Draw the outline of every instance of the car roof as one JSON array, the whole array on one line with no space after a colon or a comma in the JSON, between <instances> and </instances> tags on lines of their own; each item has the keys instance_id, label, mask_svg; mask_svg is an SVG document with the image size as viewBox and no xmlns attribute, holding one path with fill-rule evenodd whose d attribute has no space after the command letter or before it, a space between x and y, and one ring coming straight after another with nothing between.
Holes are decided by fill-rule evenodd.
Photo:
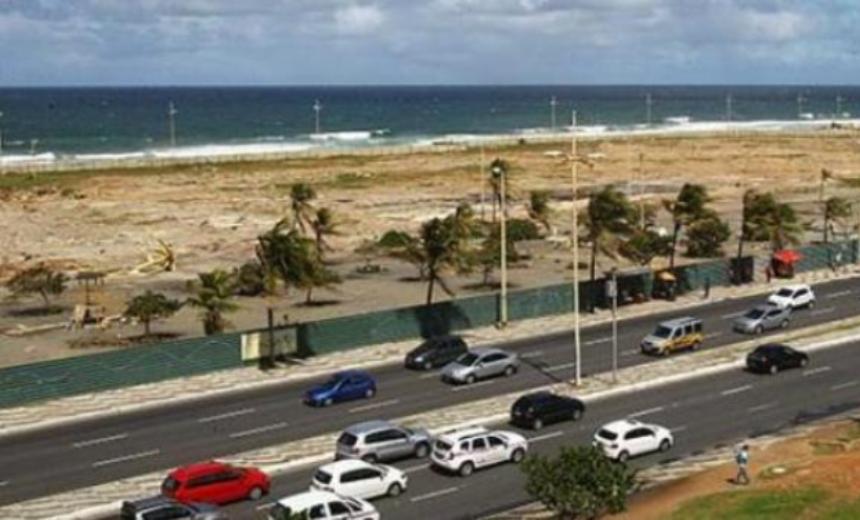
<instances>
[{"instance_id":1,"label":"car roof","mask_svg":"<svg viewBox=\"0 0 860 520\"><path fill-rule=\"evenodd\" d=\"M158 495L150 497L136 500L130 500L123 502L123 507L131 507L138 511L143 511L157 508L173 506L179 504L176 500Z\"/></svg>"},{"instance_id":2,"label":"car roof","mask_svg":"<svg viewBox=\"0 0 860 520\"><path fill-rule=\"evenodd\" d=\"M385 420L372 420L351 425L343 431L355 435L364 434L382 429L396 428L397 426Z\"/></svg>"},{"instance_id":3,"label":"car roof","mask_svg":"<svg viewBox=\"0 0 860 520\"><path fill-rule=\"evenodd\" d=\"M282 506L295 510L302 510L322 502L327 502L333 500L339 500L342 498L334 493L326 491L315 490L312 490L285 497L277 501Z\"/></svg>"},{"instance_id":4,"label":"car roof","mask_svg":"<svg viewBox=\"0 0 860 520\"><path fill-rule=\"evenodd\" d=\"M668 327L672 327L689 324L690 323L701 322L701 320L697 318L686 316L688 317L682 317L669 320L663 321L658 324Z\"/></svg>"},{"instance_id":5,"label":"car roof","mask_svg":"<svg viewBox=\"0 0 860 520\"><path fill-rule=\"evenodd\" d=\"M351 369L352 370L345 370L337 372L331 377L336 378L343 378L356 376L366 378L371 378L370 374L364 371Z\"/></svg>"},{"instance_id":6,"label":"car roof","mask_svg":"<svg viewBox=\"0 0 860 520\"><path fill-rule=\"evenodd\" d=\"M490 431L480 425L475 427L471 427L451 430L444 432L438 436L438 439L446 440L453 443L469 437L486 434Z\"/></svg>"},{"instance_id":7,"label":"car roof","mask_svg":"<svg viewBox=\"0 0 860 520\"><path fill-rule=\"evenodd\" d=\"M182 481L199 476L219 472L233 467L225 463L214 461L208 461L206 462L196 463L180 467L171 472L170 476L177 480Z\"/></svg>"},{"instance_id":8,"label":"car roof","mask_svg":"<svg viewBox=\"0 0 860 520\"><path fill-rule=\"evenodd\" d=\"M374 466L360 459L345 459L325 464L317 469L332 474L339 474L358 469L362 469L373 468Z\"/></svg>"},{"instance_id":9,"label":"car roof","mask_svg":"<svg viewBox=\"0 0 860 520\"><path fill-rule=\"evenodd\" d=\"M623 433L637 427L653 427L653 426L634 419L621 419L605 424L600 428L618 433Z\"/></svg>"},{"instance_id":10,"label":"car roof","mask_svg":"<svg viewBox=\"0 0 860 520\"><path fill-rule=\"evenodd\" d=\"M779 290L788 289L795 291L799 289L810 289L810 286L807 284L792 284L790 285L786 285L779 288L775 291L773 292L778 292Z\"/></svg>"},{"instance_id":11,"label":"car roof","mask_svg":"<svg viewBox=\"0 0 860 520\"><path fill-rule=\"evenodd\" d=\"M567 398L549 391L538 391L522 395L518 400L524 400L532 402L545 400L553 398Z\"/></svg>"},{"instance_id":12,"label":"car roof","mask_svg":"<svg viewBox=\"0 0 860 520\"><path fill-rule=\"evenodd\" d=\"M507 355L511 355L509 353L503 350L495 348L483 347L473 348L470 352L475 354L479 356L484 356L490 354L499 353Z\"/></svg>"},{"instance_id":13,"label":"car roof","mask_svg":"<svg viewBox=\"0 0 860 520\"><path fill-rule=\"evenodd\" d=\"M770 344L765 344L757 346L755 350L780 350L784 348L791 348L787 346L787 345L775 343L768 343Z\"/></svg>"}]
</instances>

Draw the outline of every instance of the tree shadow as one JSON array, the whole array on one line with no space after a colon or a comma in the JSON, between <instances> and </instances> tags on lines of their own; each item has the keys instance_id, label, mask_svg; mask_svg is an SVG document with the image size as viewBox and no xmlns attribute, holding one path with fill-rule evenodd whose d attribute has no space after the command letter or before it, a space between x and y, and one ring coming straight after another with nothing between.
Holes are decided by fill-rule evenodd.
<instances>
[{"instance_id":1,"label":"tree shadow","mask_svg":"<svg viewBox=\"0 0 860 520\"><path fill-rule=\"evenodd\" d=\"M6 315L12 317L18 317L22 318L29 317L42 317L60 314L68 310L66 307L58 305L50 305L46 306L40 306L6 310Z\"/></svg>"},{"instance_id":2,"label":"tree shadow","mask_svg":"<svg viewBox=\"0 0 860 520\"><path fill-rule=\"evenodd\" d=\"M307 307L311 308L318 307L323 307L337 305L342 303L342 300L336 299L321 299L317 300L313 300L309 302L302 302L296 305L302 307Z\"/></svg>"}]
</instances>

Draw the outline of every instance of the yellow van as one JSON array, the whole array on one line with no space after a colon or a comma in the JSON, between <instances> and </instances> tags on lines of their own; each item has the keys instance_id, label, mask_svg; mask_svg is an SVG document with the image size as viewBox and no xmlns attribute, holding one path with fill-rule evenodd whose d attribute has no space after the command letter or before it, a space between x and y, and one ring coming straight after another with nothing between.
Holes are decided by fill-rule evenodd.
<instances>
[{"instance_id":1,"label":"yellow van","mask_svg":"<svg viewBox=\"0 0 860 520\"><path fill-rule=\"evenodd\" d=\"M642 353L666 356L678 350L687 349L696 349L704 340L703 327L701 319L685 317L662 322L658 325L654 332L643 339L640 345Z\"/></svg>"}]
</instances>

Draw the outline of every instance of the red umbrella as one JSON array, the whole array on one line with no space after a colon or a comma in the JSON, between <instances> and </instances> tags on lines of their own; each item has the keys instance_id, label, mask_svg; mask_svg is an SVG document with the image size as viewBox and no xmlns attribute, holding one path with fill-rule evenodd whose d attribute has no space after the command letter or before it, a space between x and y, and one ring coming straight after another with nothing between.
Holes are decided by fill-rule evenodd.
<instances>
[{"instance_id":1,"label":"red umbrella","mask_svg":"<svg viewBox=\"0 0 860 520\"><path fill-rule=\"evenodd\" d=\"M781 250L774 253L773 256L774 259L782 263L788 264L792 264L797 262L802 259L802 255L798 251L792 250Z\"/></svg>"}]
</instances>

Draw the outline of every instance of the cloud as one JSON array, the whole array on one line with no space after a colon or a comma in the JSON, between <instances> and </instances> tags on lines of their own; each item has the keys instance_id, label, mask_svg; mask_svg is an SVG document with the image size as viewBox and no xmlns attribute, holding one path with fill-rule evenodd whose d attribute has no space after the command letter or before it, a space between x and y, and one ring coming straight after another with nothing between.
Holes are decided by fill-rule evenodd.
<instances>
[{"instance_id":1,"label":"cloud","mask_svg":"<svg viewBox=\"0 0 860 520\"><path fill-rule=\"evenodd\" d=\"M337 31L342 34L351 35L364 35L372 33L380 28L385 23L385 16L379 7L372 5L361 6L357 5L352 5L335 11L334 16Z\"/></svg>"}]
</instances>

